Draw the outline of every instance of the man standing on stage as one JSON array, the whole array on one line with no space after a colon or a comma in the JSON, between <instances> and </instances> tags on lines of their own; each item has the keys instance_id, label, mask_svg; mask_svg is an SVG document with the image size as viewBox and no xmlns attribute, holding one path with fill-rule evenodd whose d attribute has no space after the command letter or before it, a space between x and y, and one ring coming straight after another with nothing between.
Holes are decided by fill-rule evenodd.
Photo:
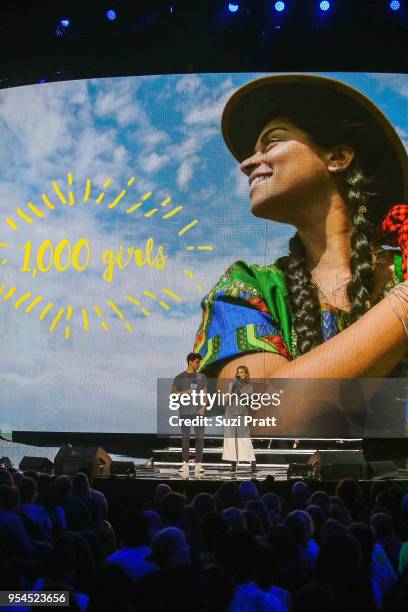
<instances>
[{"instance_id":1,"label":"man standing on stage","mask_svg":"<svg viewBox=\"0 0 408 612\"><path fill-rule=\"evenodd\" d=\"M187 406L183 406L180 401L179 415L181 422L182 444L182 465L179 471L182 475L189 475L189 452L191 425L183 422L184 418L187 421L197 416L204 417L206 404L206 400L200 400L200 391L204 392L201 396L206 398L207 388L207 381L205 375L198 372L199 367L202 360L201 354L196 353L190 353L187 357L188 368L176 376L174 380L171 393L179 396L184 395L191 395L191 401ZM195 475L201 475L204 471L202 463L204 436L204 424L199 424L194 426L195 434Z\"/></svg>"}]
</instances>

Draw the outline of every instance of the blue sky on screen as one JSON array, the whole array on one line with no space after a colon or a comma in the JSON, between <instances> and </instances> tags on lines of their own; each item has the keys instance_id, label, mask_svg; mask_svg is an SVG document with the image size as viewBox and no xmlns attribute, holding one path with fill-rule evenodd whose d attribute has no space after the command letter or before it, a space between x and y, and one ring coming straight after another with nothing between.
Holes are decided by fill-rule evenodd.
<instances>
[{"instance_id":1,"label":"blue sky on screen","mask_svg":"<svg viewBox=\"0 0 408 612\"><path fill-rule=\"evenodd\" d=\"M39 311L28 314L14 307L15 301L0 299L0 331L3 346L0 358L0 428L87 431L155 431L156 378L171 377L184 368L185 355L191 350L200 317L200 300L231 262L238 259L267 264L286 252L286 243L294 228L259 220L249 214L248 183L223 143L219 126L222 108L234 89L262 74L240 74L199 74L98 79L44 84L0 91L0 243L6 240L8 263L0 267L0 283L17 286L16 297L27 290L52 302L55 310L73 304L70 339L64 340L65 323L49 333L51 316L39 321ZM74 271L39 273L35 278L20 272L24 244L30 239L35 250L44 240L51 239L55 245L64 238L73 243L85 236L92 247L92 262L84 275ZM404 75L324 73L358 88L380 106L408 143L408 77ZM142 248L149 237L164 246L168 259L164 271L132 267L116 272L110 284L102 276L106 266L101 258L103 251L129 247ZM46 217L30 224L21 221L16 233L4 221L30 201L46 212ZM94 304L100 304L111 331L106 333L95 314L90 317L90 330L86 334L82 328L81 308L93 309ZM182 297L181 304L169 300L169 312L143 293L146 289L158 296L164 286ZM72 172L75 206L61 206L51 184L55 179L63 192L68 194L67 173ZM116 314L104 305L109 299L119 305L135 331L129 334ZM124 299L129 294L137 297L152 314L148 317ZM131 215L125 211L150 191L153 195ZM108 177L112 179L102 203L96 206L95 201ZM46 193L56 205L55 211L45 210L41 194ZM86 179L93 181L89 203L83 203ZM186 251L186 246L213 245L214 251ZM107 207L124 188L127 193L113 210ZM194 219L199 223L179 238L178 231ZM182 211L165 221L162 215L183 204ZM144 214L157 206L160 210L147 219ZM173 201L164 209L160 203L170 196ZM194 281L184 273L185 268L195 273ZM126 182L135 175L135 183L127 189Z\"/></svg>"}]
</instances>

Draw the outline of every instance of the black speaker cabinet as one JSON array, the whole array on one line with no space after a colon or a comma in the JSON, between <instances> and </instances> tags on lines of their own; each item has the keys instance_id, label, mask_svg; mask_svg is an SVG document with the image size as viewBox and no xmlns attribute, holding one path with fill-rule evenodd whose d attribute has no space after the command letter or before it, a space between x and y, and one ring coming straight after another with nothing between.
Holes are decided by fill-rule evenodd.
<instances>
[{"instance_id":1,"label":"black speaker cabinet","mask_svg":"<svg viewBox=\"0 0 408 612\"><path fill-rule=\"evenodd\" d=\"M54 473L57 475L73 475L79 472L85 472L91 478L99 476L109 476L110 472L110 465L112 461L109 455L100 447L84 447L62 446L58 452L54 460Z\"/></svg>"},{"instance_id":2,"label":"black speaker cabinet","mask_svg":"<svg viewBox=\"0 0 408 612\"><path fill-rule=\"evenodd\" d=\"M340 480L349 477L359 480L367 479L367 463L361 450L355 450L336 451L322 450L314 453L307 463L313 467L314 475L319 476L325 480Z\"/></svg>"},{"instance_id":3,"label":"black speaker cabinet","mask_svg":"<svg viewBox=\"0 0 408 612\"><path fill-rule=\"evenodd\" d=\"M112 461L110 465L110 474L112 475L131 476L135 476L135 464L131 461Z\"/></svg>"},{"instance_id":4,"label":"black speaker cabinet","mask_svg":"<svg viewBox=\"0 0 408 612\"><path fill-rule=\"evenodd\" d=\"M368 463L368 477L374 480L393 478L397 477L397 471L396 466L394 462L389 460L384 461L372 461Z\"/></svg>"},{"instance_id":5,"label":"black speaker cabinet","mask_svg":"<svg viewBox=\"0 0 408 612\"><path fill-rule=\"evenodd\" d=\"M36 457L24 456L19 464L19 468L22 472L26 471L31 470L48 474L52 474L54 465L52 461L45 457Z\"/></svg>"}]
</instances>

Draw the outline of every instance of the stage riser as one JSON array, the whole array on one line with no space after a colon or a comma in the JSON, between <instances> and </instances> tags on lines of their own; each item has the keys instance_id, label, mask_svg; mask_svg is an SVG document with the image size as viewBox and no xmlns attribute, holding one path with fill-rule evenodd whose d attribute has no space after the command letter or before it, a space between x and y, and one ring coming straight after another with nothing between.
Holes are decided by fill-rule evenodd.
<instances>
[{"instance_id":1,"label":"stage riser","mask_svg":"<svg viewBox=\"0 0 408 612\"><path fill-rule=\"evenodd\" d=\"M322 450L330 449L331 450L361 450L363 442L361 439L345 440L340 442L332 439L317 439L303 440L303 439L298 442L297 450L309 451L313 452L317 449ZM280 450L286 452L293 450L294 439L280 439L276 438L272 439L266 438L252 438L252 444L255 451L260 450ZM223 442L223 438L205 437L204 444L205 448L210 449L215 449L222 448ZM173 437L165 446L172 449L181 447L181 437ZM163 445L156 445L162 449L163 451ZM192 435L192 440L195 438Z\"/></svg>"},{"instance_id":2,"label":"stage riser","mask_svg":"<svg viewBox=\"0 0 408 612\"><path fill-rule=\"evenodd\" d=\"M230 462L225 461L215 462L207 462L203 461L202 464L204 468L208 469L212 468L221 470L221 476L225 470L230 471ZM283 468L286 472L290 464L278 463L280 464L257 462L257 467L272 470L277 470L281 471ZM159 469L168 468L179 468L182 461L176 462L159 462L155 462L154 467ZM238 462L238 468L242 467L243 470L250 470L250 463L246 462ZM193 462L190 466L190 469L193 470L194 464L194 458Z\"/></svg>"},{"instance_id":3,"label":"stage riser","mask_svg":"<svg viewBox=\"0 0 408 612\"><path fill-rule=\"evenodd\" d=\"M279 449L254 449L256 459L257 463L264 465L277 464L302 463L306 464L308 460L316 450L316 446L313 450L294 450L286 451ZM170 448L162 450L154 450L153 455L154 464L163 464L172 465L182 462L181 448ZM203 463L210 464L225 464L222 459L222 447L217 448L204 448L203 457ZM346 450L342 451L349 456L354 456L360 458L363 453L359 450ZM194 459L195 455L194 448L190 448L190 458ZM337 456L341 452L337 449L333 451ZM325 453L331 453L327 449Z\"/></svg>"}]
</instances>

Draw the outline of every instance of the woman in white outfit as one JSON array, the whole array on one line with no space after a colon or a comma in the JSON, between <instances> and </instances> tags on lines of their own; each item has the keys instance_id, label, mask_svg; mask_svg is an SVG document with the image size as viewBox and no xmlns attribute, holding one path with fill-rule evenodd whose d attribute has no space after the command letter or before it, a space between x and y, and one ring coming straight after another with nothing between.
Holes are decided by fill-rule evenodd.
<instances>
[{"instance_id":1,"label":"woman in white outfit","mask_svg":"<svg viewBox=\"0 0 408 612\"><path fill-rule=\"evenodd\" d=\"M252 471L256 471L256 460L250 436L249 427L242 422L247 413L248 400L240 403L239 398L244 395L250 396L254 392L250 380L249 369L245 366L239 366L236 371L235 380L229 386L228 392L233 396L230 401L225 410L224 442L222 459L231 462L231 471L235 472L238 461L250 462Z\"/></svg>"}]
</instances>

